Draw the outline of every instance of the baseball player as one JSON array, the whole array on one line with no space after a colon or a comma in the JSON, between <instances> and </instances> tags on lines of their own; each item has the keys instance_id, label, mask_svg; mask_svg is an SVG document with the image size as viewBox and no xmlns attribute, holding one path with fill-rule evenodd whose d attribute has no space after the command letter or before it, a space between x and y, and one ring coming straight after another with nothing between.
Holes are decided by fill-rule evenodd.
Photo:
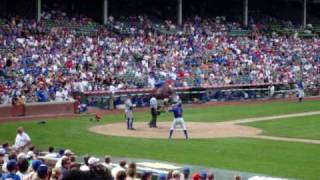
<instances>
[{"instance_id":1,"label":"baseball player","mask_svg":"<svg viewBox=\"0 0 320 180\"><path fill-rule=\"evenodd\" d=\"M173 112L174 118L172 125L170 130L169 139L171 139L173 132L176 128L177 125L180 125L184 132L186 139L188 139L188 135L187 131L183 117L183 111L181 103L175 103L169 111L172 112Z\"/></svg>"},{"instance_id":2,"label":"baseball player","mask_svg":"<svg viewBox=\"0 0 320 180\"><path fill-rule=\"evenodd\" d=\"M304 85L302 81L298 82L296 86L297 86L296 90L297 92L297 96L299 100L300 104L302 102L305 95L304 90Z\"/></svg>"},{"instance_id":3,"label":"baseball player","mask_svg":"<svg viewBox=\"0 0 320 180\"><path fill-rule=\"evenodd\" d=\"M125 102L125 116L127 124L127 129L130 130L134 130L133 125L133 119L134 121L133 114L133 105L130 97L128 97Z\"/></svg>"}]
</instances>

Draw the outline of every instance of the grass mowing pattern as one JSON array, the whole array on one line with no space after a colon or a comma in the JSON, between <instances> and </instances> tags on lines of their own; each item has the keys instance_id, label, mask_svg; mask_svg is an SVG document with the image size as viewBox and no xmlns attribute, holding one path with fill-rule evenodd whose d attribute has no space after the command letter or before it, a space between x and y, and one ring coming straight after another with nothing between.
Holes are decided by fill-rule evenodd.
<instances>
[{"instance_id":1,"label":"grass mowing pattern","mask_svg":"<svg viewBox=\"0 0 320 180\"><path fill-rule=\"evenodd\" d=\"M297 138L311 139L320 140L320 118L319 114L314 116L307 116L303 117L289 118L278 120L266 121L256 122L244 124L250 126L258 128L263 130L263 135L276 136L282 137Z\"/></svg>"},{"instance_id":2,"label":"grass mowing pattern","mask_svg":"<svg viewBox=\"0 0 320 180\"><path fill-rule=\"evenodd\" d=\"M289 177L312 180L317 179L320 175L318 168L320 161L319 153L320 149L320 145L297 143L292 143L264 140L240 138L218 139L192 139L188 141L182 140L174 140L142 139L106 136L90 133L86 129L97 124L88 120L89 118L82 117L74 120L58 120L50 121L45 125L39 125L34 122L19 122L0 124L0 142L6 141L13 142L15 135L16 127L21 125L25 127L32 139L33 143L37 145L41 148L46 148L50 145L57 147L69 148L80 154L84 154L88 153L92 154L101 155L110 154L114 156L138 158L144 158L155 159L173 162L206 166L267 174L276 176ZM210 121L214 122L219 121L224 121L243 118L302 112L318 110L320 106L320 102L314 101L310 101L303 104L293 103L276 103L249 105L186 109L185 121ZM123 121L123 115L104 116L101 123ZM135 118L141 121L145 121L150 118L148 113L137 113ZM163 121L173 118L166 113L160 119Z\"/></svg>"}]
</instances>

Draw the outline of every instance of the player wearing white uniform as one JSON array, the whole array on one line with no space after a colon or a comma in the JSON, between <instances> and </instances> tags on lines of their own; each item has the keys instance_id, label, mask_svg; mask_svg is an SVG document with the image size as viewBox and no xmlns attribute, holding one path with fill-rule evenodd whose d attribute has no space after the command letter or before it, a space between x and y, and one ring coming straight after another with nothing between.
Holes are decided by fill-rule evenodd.
<instances>
[{"instance_id":1,"label":"player wearing white uniform","mask_svg":"<svg viewBox=\"0 0 320 180\"><path fill-rule=\"evenodd\" d=\"M175 104L169 111L172 112L173 112L174 118L170 131L169 135L169 139L171 139L173 132L176 128L177 125L180 125L184 132L186 139L188 139L188 135L187 131L183 117L183 111L182 107L180 103Z\"/></svg>"},{"instance_id":2,"label":"player wearing white uniform","mask_svg":"<svg viewBox=\"0 0 320 180\"><path fill-rule=\"evenodd\" d=\"M133 105L130 97L128 97L128 98L125 102L125 116L127 124L127 129L130 130L134 130L133 125Z\"/></svg>"}]
</instances>

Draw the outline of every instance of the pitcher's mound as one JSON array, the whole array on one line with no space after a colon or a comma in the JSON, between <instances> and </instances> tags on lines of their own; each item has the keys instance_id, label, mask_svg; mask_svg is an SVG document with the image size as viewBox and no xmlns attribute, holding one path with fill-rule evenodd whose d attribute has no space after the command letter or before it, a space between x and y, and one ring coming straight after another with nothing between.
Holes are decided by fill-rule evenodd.
<instances>
[{"instance_id":1,"label":"pitcher's mound","mask_svg":"<svg viewBox=\"0 0 320 180\"><path fill-rule=\"evenodd\" d=\"M187 122L186 124L190 138L212 138L235 137L248 137L257 135L262 132L260 129L244 126L238 125L231 123L205 123ZM147 123L134 123L135 130L127 130L125 122L122 123L115 123L103 125L96 126L89 129L92 133L93 132L106 135L117 136L129 137L148 138L154 138L163 139L168 138L169 131L171 126L171 122L162 122L158 123L158 128L149 128ZM178 129L173 133L173 138L184 138L184 134L183 131Z\"/></svg>"}]
</instances>

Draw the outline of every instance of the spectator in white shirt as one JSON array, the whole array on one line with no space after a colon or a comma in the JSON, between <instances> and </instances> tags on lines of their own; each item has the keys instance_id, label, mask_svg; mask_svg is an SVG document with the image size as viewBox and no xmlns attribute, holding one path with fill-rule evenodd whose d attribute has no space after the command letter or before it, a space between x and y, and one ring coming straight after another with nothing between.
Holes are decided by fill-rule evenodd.
<instances>
[{"instance_id":1,"label":"spectator in white shirt","mask_svg":"<svg viewBox=\"0 0 320 180\"><path fill-rule=\"evenodd\" d=\"M27 133L25 133L23 127L18 127L17 132L17 134L15 140L15 148L22 151L29 145L31 144L31 139Z\"/></svg>"},{"instance_id":2,"label":"spectator in white shirt","mask_svg":"<svg viewBox=\"0 0 320 180\"><path fill-rule=\"evenodd\" d=\"M107 156L109 155L105 156L104 161L102 164L103 166L110 170L112 170L112 165L111 161L112 163L111 156Z\"/></svg>"},{"instance_id":3,"label":"spectator in white shirt","mask_svg":"<svg viewBox=\"0 0 320 180\"><path fill-rule=\"evenodd\" d=\"M63 95L61 91L61 90L60 88L57 92L56 90L55 99L57 101L63 101Z\"/></svg>"}]
</instances>

